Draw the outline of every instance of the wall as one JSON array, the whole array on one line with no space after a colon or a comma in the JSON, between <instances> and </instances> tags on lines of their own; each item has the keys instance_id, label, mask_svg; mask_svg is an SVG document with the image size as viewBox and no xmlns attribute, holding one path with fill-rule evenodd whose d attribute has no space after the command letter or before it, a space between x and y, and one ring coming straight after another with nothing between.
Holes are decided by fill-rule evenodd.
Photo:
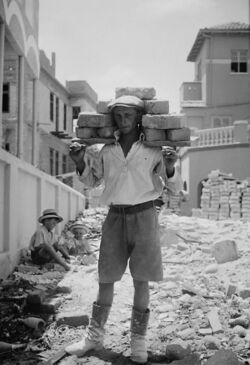
<instances>
[{"instance_id":1,"label":"wall","mask_svg":"<svg viewBox=\"0 0 250 365\"><path fill-rule=\"evenodd\" d=\"M183 169L184 175L183 179L188 178L185 167L189 165L189 181L187 181L187 186L190 197L190 204L191 208L198 208L198 186L200 181L207 177L211 170L219 169L221 172L230 173L236 178L243 179L250 176L250 152L249 143L243 144L234 144L223 146L219 146L196 148L189 148L187 152L181 157L181 172Z\"/></svg>"},{"instance_id":2,"label":"wall","mask_svg":"<svg viewBox=\"0 0 250 365\"><path fill-rule=\"evenodd\" d=\"M0 149L0 251L0 278L6 277L10 273L17 261L21 249L28 247L30 238L38 225L37 219L45 208L55 208L65 220L56 227L57 233L60 233L65 223L71 219L75 219L76 215L85 208L85 200L83 195L67 186L56 179L44 173L25 162L18 159L4 150Z\"/></svg>"}]
</instances>

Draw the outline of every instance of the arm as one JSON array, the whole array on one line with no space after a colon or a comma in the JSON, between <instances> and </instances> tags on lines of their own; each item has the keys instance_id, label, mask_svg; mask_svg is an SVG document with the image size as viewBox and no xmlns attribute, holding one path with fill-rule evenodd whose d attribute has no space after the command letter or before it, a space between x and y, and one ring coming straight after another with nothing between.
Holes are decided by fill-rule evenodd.
<instances>
[{"instance_id":1,"label":"arm","mask_svg":"<svg viewBox=\"0 0 250 365\"><path fill-rule=\"evenodd\" d=\"M80 181L84 183L88 187L94 188L100 185L102 181L103 175L103 169L102 154L98 151L94 150L94 148L87 148L83 145L81 145L77 142L75 142L70 145L70 156L74 162L76 167L76 171L79 176Z\"/></svg>"}]
</instances>

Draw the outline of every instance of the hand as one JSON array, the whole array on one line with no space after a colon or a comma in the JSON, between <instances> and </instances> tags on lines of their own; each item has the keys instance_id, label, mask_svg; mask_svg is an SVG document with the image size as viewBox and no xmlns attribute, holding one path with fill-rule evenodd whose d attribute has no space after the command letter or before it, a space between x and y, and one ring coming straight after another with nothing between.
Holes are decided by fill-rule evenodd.
<instances>
[{"instance_id":1,"label":"hand","mask_svg":"<svg viewBox=\"0 0 250 365\"><path fill-rule=\"evenodd\" d=\"M69 154L71 158L75 163L76 164L83 160L85 153L86 149L86 145L81 144L78 142L74 140L72 140L72 142L69 147Z\"/></svg>"},{"instance_id":2,"label":"hand","mask_svg":"<svg viewBox=\"0 0 250 365\"><path fill-rule=\"evenodd\" d=\"M166 172L168 177L172 177L174 174L175 170L174 166L177 160L178 160L178 156L177 153L174 148L170 147L163 147L162 149L162 153L166 169Z\"/></svg>"},{"instance_id":3,"label":"hand","mask_svg":"<svg viewBox=\"0 0 250 365\"><path fill-rule=\"evenodd\" d=\"M167 163L169 165L174 165L176 162L178 158L178 157L177 153L173 147L163 147L162 149L162 153L165 163Z\"/></svg>"}]
</instances>

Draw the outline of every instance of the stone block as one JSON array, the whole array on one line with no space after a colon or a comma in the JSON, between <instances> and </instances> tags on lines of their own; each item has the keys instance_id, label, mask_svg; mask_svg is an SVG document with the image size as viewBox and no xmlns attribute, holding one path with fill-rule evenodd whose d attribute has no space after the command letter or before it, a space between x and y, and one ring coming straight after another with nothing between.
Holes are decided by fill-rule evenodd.
<instances>
[{"instance_id":1,"label":"stone block","mask_svg":"<svg viewBox=\"0 0 250 365\"><path fill-rule=\"evenodd\" d=\"M121 96L128 95L135 96L143 100L150 100L156 97L156 90L152 87L119 87L115 89L115 97L117 98Z\"/></svg>"},{"instance_id":2,"label":"stone block","mask_svg":"<svg viewBox=\"0 0 250 365\"><path fill-rule=\"evenodd\" d=\"M201 364L201 360L199 359L199 355L194 353L195 354L189 355L180 360L176 360L172 362L171 361L171 365L199 365Z\"/></svg>"},{"instance_id":3,"label":"stone block","mask_svg":"<svg viewBox=\"0 0 250 365\"><path fill-rule=\"evenodd\" d=\"M147 114L168 114L169 112L169 101L167 100L162 100L156 99L154 100L145 100L145 110Z\"/></svg>"},{"instance_id":4,"label":"stone block","mask_svg":"<svg viewBox=\"0 0 250 365\"><path fill-rule=\"evenodd\" d=\"M97 104L97 113L102 114L107 114L109 113L108 109L107 105L108 107L108 104L112 101L110 100L102 100L104 101L99 101Z\"/></svg>"},{"instance_id":5,"label":"stone block","mask_svg":"<svg viewBox=\"0 0 250 365\"><path fill-rule=\"evenodd\" d=\"M166 137L165 130L155 129L148 128L144 128L143 132L145 136L146 141L162 141L166 140Z\"/></svg>"},{"instance_id":6,"label":"stone block","mask_svg":"<svg viewBox=\"0 0 250 365\"><path fill-rule=\"evenodd\" d=\"M78 312L73 314L72 312L68 313L69 312L62 312L61 314L60 312L56 318L56 322L58 326L62 325L66 325L74 327L81 326L87 326L89 323L89 318L86 314Z\"/></svg>"},{"instance_id":7,"label":"stone block","mask_svg":"<svg viewBox=\"0 0 250 365\"><path fill-rule=\"evenodd\" d=\"M215 243L212 250L212 254L218 263L225 263L231 261L237 260L239 256L238 257L238 252L236 242L233 240L223 240Z\"/></svg>"},{"instance_id":8,"label":"stone block","mask_svg":"<svg viewBox=\"0 0 250 365\"><path fill-rule=\"evenodd\" d=\"M174 129L181 128L181 116L179 115L175 115L167 114L155 115L147 114L142 116L142 126L146 128L165 129Z\"/></svg>"},{"instance_id":9,"label":"stone block","mask_svg":"<svg viewBox=\"0 0 250 365\"><path fill-rule=\"evenodd\" d=\"M88 127L99 128L104 127L113 126L114 124L113 120L110 114L106 114L94 113L95 112L89 113L85 112L81 112L78 117L78 119L77 123L78 127Z\"/></svg>"},{"instance_id":10,"label":"stone block","mask_svg":"<svg viewBox=\"0 0 250 365\"><path fill-rule=\"evenodd\" d=\"M185 127L178 129L170 129L166 131L166 134L167 140L174 141L185 141L190 140L191 133L189 128Z\"/></svg>"}]
</instances>

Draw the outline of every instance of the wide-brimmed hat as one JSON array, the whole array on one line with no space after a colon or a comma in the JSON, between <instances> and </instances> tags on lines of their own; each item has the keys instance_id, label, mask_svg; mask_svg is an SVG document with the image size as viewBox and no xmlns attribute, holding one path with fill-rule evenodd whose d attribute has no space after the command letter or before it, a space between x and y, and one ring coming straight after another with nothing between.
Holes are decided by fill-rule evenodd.
<instances>
[{"instance_id":1,"label":"wide-brimmed hat","mask_svg":"<svg viewBox=\"0 0 250 365\"><path fill-rule=\"evenodd\" d=\"M70 225L69 229L71 230L69 231L72 231L76 229L81 229L85 231L85 233L87 233L87 229L83 222L79 220L76 221Z\"/></svg>"},{"instance_id":2,"label":"wide-brimmed hat","mask_svg":"<svg viewBox=\"0 0 250 365\"><path fill-rule=\"evenodd\" d=\"M57 212L53 209L46 209L45 211L44 209L42 216L41 215L38 219L38 222L42 223L44 221L42 220L53 218L57 219L60 222L64 219L60 216L59 216Z\"/></svg>"},{"instance_id":3,"label":"wide-brimmed hat","mask_svg":"<svg viewBox=\"0 0 250 365\"><path fill-rule=\"evenodd\" d=\"M135 96L129 95L126 95L119 97L109 103L107 107L109 111L111 111L116 107L120 106L125 107L133 107L141 111L144 111L145 106L143 100Z\"/></svg>"}]
</instances>

